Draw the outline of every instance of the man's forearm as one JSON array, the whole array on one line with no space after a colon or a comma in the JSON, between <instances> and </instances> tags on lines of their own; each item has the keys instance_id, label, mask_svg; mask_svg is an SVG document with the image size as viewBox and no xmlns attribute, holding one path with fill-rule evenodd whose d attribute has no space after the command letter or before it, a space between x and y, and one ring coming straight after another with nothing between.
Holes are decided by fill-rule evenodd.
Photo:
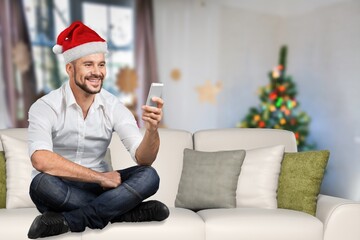
<instances>
[{"instance_id":1,"label":"man's forearm","mask_svg":"<svg viewBox=\"0 0 360 240\"><path fill-rule=\"evenodd\" d=\"M56 176L75 181L101 183L103 177L101 173L95 171L70 161L67 159L53 152L45 150L38 150L31 156L31 160L34 167L38 171L46 173L50 175Z\"/></svg>"},{"instance_id":2,"label":"man's forearm","mask_svg":"<svg viewBox=\"0 0 360 240\"><path fill-rule=\"evenodd\" d=\"M155 131L150 131L146 130L144 136L144 137L135 154L136 159L138 164L141 165L150 165L155 161L159 148L160 144L160 140L159 135L157 130Z\"/></svg>"}]
</instances>

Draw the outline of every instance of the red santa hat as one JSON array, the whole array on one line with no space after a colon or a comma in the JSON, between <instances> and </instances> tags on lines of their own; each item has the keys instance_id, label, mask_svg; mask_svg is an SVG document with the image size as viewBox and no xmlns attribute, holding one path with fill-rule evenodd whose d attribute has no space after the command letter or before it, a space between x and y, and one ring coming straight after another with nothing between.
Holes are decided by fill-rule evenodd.
<instances>
[{"instance_id":1,"label":"red santa hat","mask_svg":"<svg viewBox=\"0 0 360 240\"><path fill-rule=\"evenodd\" d=\"M56 45L53 48L53 52L56 54L63 54L65 62L66 64L72 61L87 55L95 53L107 53L107 44L105 40L99 36L96 32L85 25L79 21L74 22L67 28L59 34Z\"/></svg>"}]
</instances>

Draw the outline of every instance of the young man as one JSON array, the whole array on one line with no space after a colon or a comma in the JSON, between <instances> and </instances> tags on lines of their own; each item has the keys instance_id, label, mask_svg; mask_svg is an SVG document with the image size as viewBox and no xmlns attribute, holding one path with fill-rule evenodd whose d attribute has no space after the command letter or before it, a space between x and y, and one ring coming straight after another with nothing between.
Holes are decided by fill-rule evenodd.
<instances>
[{"instance_id":1,"label":"young man","mask_svg":"<svg viewBox=\"0 0 360 240\"><path fill-rule=\"evenodd\" d=\"M63 53L66 64L66 70L70 80L61 87L51 92L34 103L29 112L29 152L34 169L32 182L30 188L30 196L42 214L35 218L28 232L28 237L32 239L62 234L69 231L74 232L82 232L87 227L94 229L102 229L109 223L125 221L162 221L168 217L169 211L165 205L158 201L151 201L143 202L143 200L156 193L159 186L159 178L155 170L151 166L157 155L160 142L157 129L162 117L163 99L153 97L158 107L143 106L142 118L145 123L145 134L141 135L134 118L130 111L119 102L117 98L102 88L106 72L105 54L107 50L107 44L97 33L80 22L74 22L57 37L57 44L52 50L58 54ZM137 164L137 166L113 172L104 159L109 144L114 131L118 134L122 142Z\"/></svg>"}]
</instances>

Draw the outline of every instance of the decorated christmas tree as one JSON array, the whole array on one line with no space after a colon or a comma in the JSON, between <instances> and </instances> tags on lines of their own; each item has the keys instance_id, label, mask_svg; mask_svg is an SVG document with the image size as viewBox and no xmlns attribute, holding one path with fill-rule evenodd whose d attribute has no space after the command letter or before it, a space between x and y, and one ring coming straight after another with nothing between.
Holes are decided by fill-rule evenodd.
<instances>
[{"instance_id":1,"label":"decorated christmas tree","mask_svg":"<svg viewBox=\"0 0 360 240\"><path fill-rule=\"evenodd\" d=\"M286 67L287 47L283 46L280 51L279 61L279 65L272 70L269 74L270 83L267 85L259 88L259 97L261 101L260 106L250 108L249 112L243 120L238 125L238 127L249 128L271 128L288 130L294 132L297 141L298 151L304 151L313 149L315 145L307 143L307 138L309 131L310 117L304 112L299 109L299 103L296 98L297 93L296 86L291 77L286 75Z\"/></svg>"}]
</instances>

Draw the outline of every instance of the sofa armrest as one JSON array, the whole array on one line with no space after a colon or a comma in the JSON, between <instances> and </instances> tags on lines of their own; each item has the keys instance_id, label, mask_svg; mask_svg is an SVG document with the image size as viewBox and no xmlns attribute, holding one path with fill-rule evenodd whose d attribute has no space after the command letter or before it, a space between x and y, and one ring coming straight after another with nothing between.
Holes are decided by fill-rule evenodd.
<instances>
[{"instance_id":1,"label":"sofa armrest","mask_svg":"<svg viewBox=\"0 0 360 240\"><path fill-rule=\"evenodd\" d=\"M324 240L349 240L360 239L360 202L353 201L346 199L340 198L324 195L319 195L317 205L316 217L323 222L324 226Z\"/></svg>"}]
</instances>

